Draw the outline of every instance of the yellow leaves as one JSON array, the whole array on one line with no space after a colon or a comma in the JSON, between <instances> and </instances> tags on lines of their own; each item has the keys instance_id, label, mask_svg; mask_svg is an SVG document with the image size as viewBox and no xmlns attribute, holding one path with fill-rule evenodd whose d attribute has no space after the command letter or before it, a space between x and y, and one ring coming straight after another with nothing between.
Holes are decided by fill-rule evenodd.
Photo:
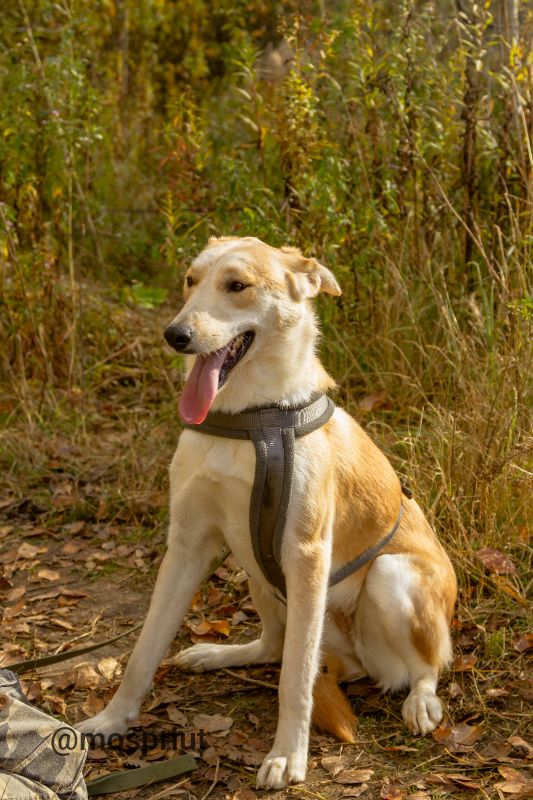
<instances>
[{"instance_id":1,"label":"yellow leaves","mask_svg":"<svg viewBox=\"0 0 533 800\"><path fill-rule=\"evenodd\" d=\"M198 623L190 622L189 621L188 626L192 633L199 637L214 635L221 635L225 637L230 636L230 627L228 619L221 619L219 620L204 620Z\"/></svg>"},{"instance_id":2,"label":"yellow leaves","mask_svg":"<svg viewBox=\"0 0 533 800\"><path fill-rule=\"evenodd\" d=\"M58 571L45 568L38 570L37 574L39 578L52 582L60 579L60 574Z\"/></svg>"},{"instance_id":3,"label":"yellow leaves","mask_svg":"<svg viewBox=\"0 0 533 800\"><path fill-rule=\"evenodd\" d=\"M120 665L117 659L111 656L107 656L109 657L105 657L98 662L98 671L109 681L116 677L120 674L121 670Z\"/></svg>"}]
</instances>

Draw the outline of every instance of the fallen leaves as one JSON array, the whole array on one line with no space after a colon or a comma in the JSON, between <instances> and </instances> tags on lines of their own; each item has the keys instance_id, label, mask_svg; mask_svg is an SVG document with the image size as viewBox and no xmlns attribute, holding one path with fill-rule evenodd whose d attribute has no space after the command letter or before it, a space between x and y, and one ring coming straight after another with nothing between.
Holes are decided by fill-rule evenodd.
<instances>
[{"instance_id":1,"label":"fallen leaves","mask_svg":"<svg viewBox=\"0 0 533 800\"><path fill-rule=\"evenodd\" d=\"M335 755L322 758L321 762L321 766L334 777L335 777L344 770L348 768L353 762L353 758L348 755Z\"/></svg>"},{"instance_id":2,"label":"fallen leaves","mask_svg":"<svg viewBox=\"0 0 533 800\"><path fill-rule=\"evenodd\" d=\"M501 574L512 574L516 573L516 568L511 558L507 555L498 550L488 547L484 547L477 551L476 556L483 565L490 573Z\"/></svg>"},{"instance_id":3,"label":"fallen leaves","mask_svg":"<svg viewBox=\"0 0 533 800\"><path fill-rule=\"evenodd\" d=\"M456 672L461 672L470 670L474 667L477 662L477 656L473 653L468 653L457 656L454 661L453 667Z\"/></svg>"},{"instance_id":4,"label":"fallen leaves","mask_svg":"<svg viewBox=\"0 0 533 800\"><path fill-rule=\"evenodd\" d=\"M182 727L186 727L188 725L188 721L186 715L173 703L166 706L166 712L169 720L177 724Z\"/></svg>"},{"instance_id":5,"label":"fallen leaves","mask_svg":"<svg viewBox=\"0 0 533 800\"><path fill-rule=\"evenodd\" d=\"M193 723L196 728L205 732L208 733L220 732L229 730L233 724L233 718L224 716L219 714L212 715L204 714L198 714L193 717Z\"/></svg>"},{"instance_id":6,"label":"fallen leaves","mask_svg":"<svg viewBox=\"0 0 533 800\"><path fill-rule=\"evenodd\" d=\"M98 662L98 671L109 681L118 676L121 670L120 665L117 659L111 656L109 656L102 659Z\"/></svg>"},{"instance_id":7,"label":"fallen leaves","mask_svg":"<svg viewBox=\"0 0 533 800\"><path fill-rule=\"evenodd\" d=\"M46 568L38 570L37 575L40 578L49 581L58 581L61 576L58 571Z\"/></svg>"},{"instance_id":8,"label":"fallen leaves","mask_svg":"<svg viewBox=\"0 0 533 800\"><path fill-rule=\"evenodd\" d=\"M346 769L339 773L336 777L337 782L341 784L361 784L369 781L374 773L374 770L370 769Z\"/></svg>"},{"instance_id":9,"label":"fallen leaves","mask_svg":"<svg viewBox=\"0 0 533 800\"><path fill-rule=\"evenodd\" d=\"M218 619L214 620L204 620L197 623L190 621L186 625L196 637L203 637L213 635L220 635L226 637L230 635L230 625L228 619Z\"/></svg>"},{"instance_id":10,"label":"fallen leaves","mask_svg":"<svg viewBox=\"0 0 533 800\"><path fill-rule=\"evenodd\" d=\"M533 633L528 632L523 634L519 636L513 640L513 649L520 653L523 653L533 649Z\"/></svg>"},{"instance_id":11,"label":"fallen leaves","mask_svg":"<svg viewBox=\"0 0 533 800\"><path fill-rule=\"evenodd\" d=\"M402 800L405 796L405 791L403 787L398 784L385 781L382 786L380 792L380 798L383 800Z\"/></svg>"},{"instance_id":12,"label":"fallen leaves","mask_svg":"<svg viewBox=\"0 0 533 800\"><path fill-rule=\"evenodd\" d=\"M33 545L27 542L23 542L17 549L17 554L19 558L26 559L32 559L39 555L47 552L48 548L44 546Z\"/></svg>"},{"instance_id":13,"label":"fallen leaves","mask_svg":"<svg viewBox=\"0 0 533 800\"><path fill-rule=\"evenodd\" d=\"M471 726L464 722L454 726L440 726L435 729L432 734L434 740L445 747L451 752L464 752L469 750L481 736L482 728L481 724Z\"/></svg>"},{"instance_id":14,"label":"fallen leaves","mask_svg":"<svg viewBox=\"0 0 533 800\"><path fill-rule=\"evenodd\" d=\"M369 412L380 408L389 407L390 405L387 391L383 390L369 394L358 402L357 406L360 411Z\"/></svg>"},{"instance_id":15,"label":"fallen leaves","mask_svg":"<svg viewBox=\"0 0 533 800\"><path fill-rule=\"evenodd\" d=\"M453 773L446 776L451 780L462 788L472 790L476 790L481 789L482 785L481 781L460 773Z\"/></svg>"},{"instance_id":16,"label":"fallen leaves","mask_svg":"<svg viewBox=\"0 0 533 800\"><path fill-rule=\"evenodd\" d=\"M496 790L505 794L510 794L525 798L533 796L533 780L530 776L511 767L503 766L499 766L498 771L505 781L496 783L494 787Z\"/></svg>"},{"instance_id":17,"label":"fallen leaves","mask_svg":"<svg viewBox=\"0 0 533 800\"><path fill-rule=\"evenodd\" d=\"M82 666L75 670L74 669L75 677L75 685L76 689L85 690L89 690L91 691L97 688L100 683L100 677L93 666L88 665L86 666Z\"/></svg>"},{"instance_id":18,"label":"fallen leaves","mask_svg":"<svg viewBox=\"0 0 533 800\"><path fill-rule=\"evenodd\" d=\"M82 705L82 710L85 716L91 717L102 711L105 705L104 700L91 692L86 698Z\"/></svg>"},{"instance_id":19,"label":"fallen leaves","mask_svg":"<svg viewBox=\"0 0 533 800\"><path fill-rule=\"evenodd\" d=\"M529 760L533 760L533 746L524 740L519 736L514 736L508 737L507 741L512 747L513 751L517 751L517 755L522 758Z\"/></svg>"}]
</instances>

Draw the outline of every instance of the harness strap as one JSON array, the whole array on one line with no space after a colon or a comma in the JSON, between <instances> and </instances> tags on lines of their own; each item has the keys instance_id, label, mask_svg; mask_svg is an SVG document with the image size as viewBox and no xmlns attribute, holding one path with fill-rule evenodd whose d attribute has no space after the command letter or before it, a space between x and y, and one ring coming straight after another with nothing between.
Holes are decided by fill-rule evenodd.
<instances>
[{"instance_id":1,"label":"harness strap","mask_svg":"<svg viewBox=\"0 0 533 800\"><path fill-rule=\"evenodd\" d=\"M256 454L256 467L249 512L251 539L255 558L267 580L285 596L286 592L285 580L281 567L281 549L291 496L294 454L294 429L271 428L251 432Z\"/></svg>"},{"instance_id":2,"label":"harness strap","mask_svg":"<svg viewBox=\"0 0 533 800\"><path fill-rule=\"evenodd\" d=\"M403 516L404 508L403 501L400 505L400 510L396 521L389 533L374 545L369 547L365 551L332 574L329 579L329 587L333 586L337 584L347 577L363 567L385 547L393 537L397 530Z\"/></svg>"},{"instance_id":3,"label":"harness strap","mask_svg":"<svg viewBox=\"0 0 533 800\"><path fill-rule=\"evenodd\" d=\"M303 436L323 426L331 417L335 409L333 401L324 394L311 402L289 408L274 406L252 409L235 414L211 412L204 422L197 425L185 423L184 427L203 433L224 438L251 440L255 447L256 463L250 503L249 520L251 538L254 556L266 580L279 591L275 595L282 600L286 595L286 586L281 564L281 550L291 497L294 460L294 439ZM377 543L330 576L329 585L334 586L367 563L391 540L399 526L403 513L403 504L401 504L399 515L391 531Z\"/></svg>"},{"instance_id":4,"label":"harness strap","mask_svg":"<svg viewBox=\"0 0 533 800\"><path fill-rule=\"evenodd\" d=\"M225 438L244 439L250 439L252 431L261 431L265 429L275 428L282 429L293 428L296 438L305 435L323 426L331 417L335 409L333 401L327 395L322 395L310 403L306 403L288 408L273 406L251 409L235 414L219 412L210 412L203 423L197 424L183 423L186 428Z\"/></svg>"}]
</instances>

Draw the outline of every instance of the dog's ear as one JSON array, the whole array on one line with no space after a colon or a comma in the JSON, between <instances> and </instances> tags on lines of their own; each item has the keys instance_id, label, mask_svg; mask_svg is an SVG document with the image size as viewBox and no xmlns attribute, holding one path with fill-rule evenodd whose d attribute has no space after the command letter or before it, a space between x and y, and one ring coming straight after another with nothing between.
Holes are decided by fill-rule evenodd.
<instances>
[{"instance_id":1,"label":"dog's ear","mask_svg":"<svg viewBox=\"0 0 533 800\"><path fill-rule=\"evenodd\" d=\"M314 298L321 292L336 296L340 296L342 292L332 272L313 258L304 258L297 249L288 247L281 250L289 257L289 271L287 277L289 288L292 296L297 300Z\"/></svg>"}]
</instances>

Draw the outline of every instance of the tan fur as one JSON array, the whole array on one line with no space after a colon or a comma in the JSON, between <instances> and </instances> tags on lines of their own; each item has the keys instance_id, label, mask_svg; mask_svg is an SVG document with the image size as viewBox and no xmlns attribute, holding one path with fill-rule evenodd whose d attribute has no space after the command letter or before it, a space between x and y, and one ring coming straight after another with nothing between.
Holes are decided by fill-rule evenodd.
<instances>
[{"instance_id":1,"label":"tan fur","mask_svg":"<svg viewBox=\"0 0 533 800\"><path fill-rule=\"evenodd\" d=\"M287 607L278 600L255 561L249 533L249 508L255 465L252 442L222 439L191 430L183 431L170 470L171 503L168 548L160 569L146 621L126 670L122 684L106 709L80 726L84 732L122 733L137 714L156 670L186 612L198 584L226 541L250 579L250 592L264 627L260 639L241 645L198 644L179 653L175 661L182 669L199 670L281 661L279 719L274 744L258 773L257 786L276 789L304 779L314 690L314 717L316 724L348 742L353 735L354 716L337 682L370 675L384 690L410 688L401 712L412 733L429 733L442 717L442 706L435 692L439 672L452 656L448 625L456 595L455 575L448 558L415 499L404 498L393 467L359 425L339 407L327 425L296 441L291 502L280 556L287 585ZM255 332L253 344L216 395L211 409L235 413L249 407L307 402L314 394L331 390L335 384L317 358L318 325L310 300L320 292L341 293L334 276L327 268L293 248L276 249L252 237L212 239L186 272L185 304L173 323L193 332L192 353L202 355L213 353L247 330ZM404 515L394 538L369 564L329 589L328 576L387 535L395 523L402 502ZM232 280L245 284L243 291L231 291ZM191 368L195 355L186 356Z\"/></svg>"},{"instance_id":2,"label":"tan fur","mask_svg":"<svg viewBox=\"0 0 533 800\"><path fill-rule=\"evenodd\" d=\"M342 670L342 662L334 654L330 654L324 659L326 670L319 672L313 688L313 711L312 722L318 729L331 734L341 741L349 743L354 743L354 730L356 719L353 710L346 697L341 690L338 683Z\"/></svg>"}]
</instances>

